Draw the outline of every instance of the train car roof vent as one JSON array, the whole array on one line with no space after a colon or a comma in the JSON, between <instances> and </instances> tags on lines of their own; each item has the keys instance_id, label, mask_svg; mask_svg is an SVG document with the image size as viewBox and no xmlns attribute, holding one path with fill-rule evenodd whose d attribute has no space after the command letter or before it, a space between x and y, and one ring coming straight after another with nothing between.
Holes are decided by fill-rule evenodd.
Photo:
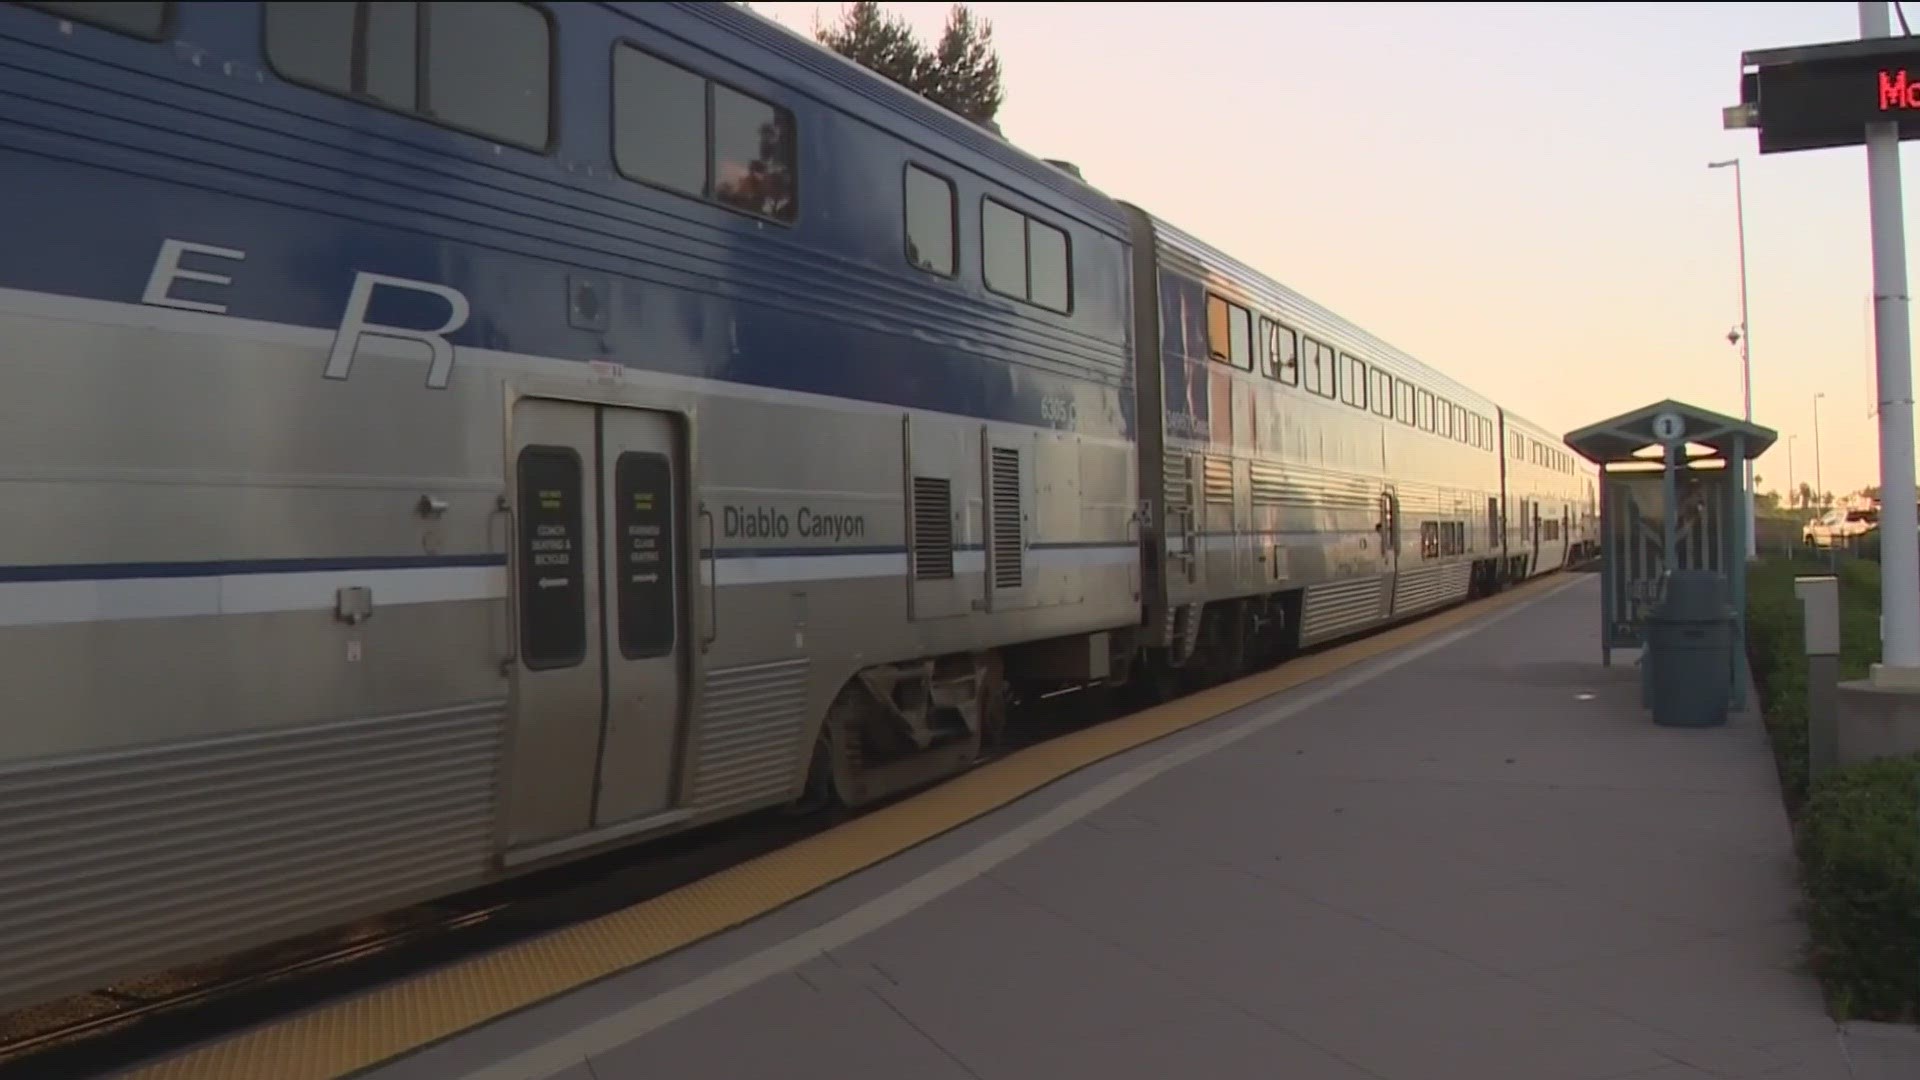
<instances>
[{"instance_id":1,"label":"train car roof vent","mask_svg":"<svg viewBox=\"0 0 1920 1080\"><path fill-rule=\"evenodd\" d=\"M1085 180L1082 171L1075 163L1058 159L1043 159L1048 164L1078 179Z\"/></svg>"}]
</instances>

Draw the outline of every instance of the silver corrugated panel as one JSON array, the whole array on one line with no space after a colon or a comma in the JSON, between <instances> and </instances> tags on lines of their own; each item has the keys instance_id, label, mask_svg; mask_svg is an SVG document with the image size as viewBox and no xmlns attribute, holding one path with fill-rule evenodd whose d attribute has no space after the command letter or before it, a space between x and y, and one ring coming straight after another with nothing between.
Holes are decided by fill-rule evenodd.
<instances>
[{"instance_id":1,"label":"silver corrugated panel","mask_svg":"<svg viewBox=\"0 0 1920 1080\"><path fill-rule=\"evenodd\" d=\"M327 922L345 912L364 912L481 877L491 853L495 782L502 741L504 704L499 703L245 735L9 767L0 776L0 1004L17 1004L151 972L168 956L246 949Z\"/></svg>"},{"instance_id":2,"label":"silver corrugated panel","mask_svg":"<svg viewBox=\"0 0 1920 1080\"><path fill-rule=\"evenodd\" d=\"M1256 461L1250 464L1251 500L1254 505L1276 505L1285 501L1287 492L1286 473L1280 466Z\"/></svg>"},{"instance_id":3,"label":"silver corrugated panel","mask_svg":"<svg viewBox=\"0 0 1920 1080\"><path fill-rule=\"evenodd\" d=\"M705 808L744 802L786 793L797 766L810 749L800 744L805 732L808 661L805 657L713 671L706 679L693 788L695 805Z\"/></svg>"},{"instance_id":4,"label":"silver corrugated panel","mask_svg":"<svg viewBox=\"0 0 1920 1080\"><path fill-rule=\"evenodd\" d=\"M1302 618L1302 641L1310 641L1361 628L1378 619L1381 613L1381 580L1374 577L1341 582L1310 588L1306 593Z\"/></svg>"},{"instance_id":5,"label":"silver corrugated panel","mask_svg":"<svg viewBox=\"0 0 1920 1080\"><path fill-rule=\"evenodd\" d=\"M1396 578L1394 609L1396 613L1413 611L1464 598L1470 585L1471 563L1455 563L1449 565L1425 567L1402 571Z\"/></svg>"},{"instance_id":6,"label":"silver corrugated panel","mask_svg":"<svg viewBox=\"0 0 1920 1080\"><path fill-rule=\"evenodd\" d=\"M1231 459L1212 457L1206 457L1204 461L1203 479L1205 500L1210 503L1232 503L1234 497L1233 466Z\"/></svg>"},{"instance_id":7,"label":"silver corrugated panel","mask_svg":"<svg viewBox=\"0 0 1920 1080\"><path fill-rule=\"evenodd\" d=\"M1190 464L1191 459L1184 450L1168 450L1163 455L1164 500L1168 506L1190 506L1194 500L1190 486L1191 481Z\"/></svg>"}]
</instances>

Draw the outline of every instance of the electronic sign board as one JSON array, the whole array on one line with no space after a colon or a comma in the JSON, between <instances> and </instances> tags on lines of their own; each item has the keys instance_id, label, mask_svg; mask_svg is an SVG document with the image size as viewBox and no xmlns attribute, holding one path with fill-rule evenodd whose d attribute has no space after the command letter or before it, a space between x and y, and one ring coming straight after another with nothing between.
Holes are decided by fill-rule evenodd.
<instances>
[{"instance_id":1,"label":"electronic sign board","mask_svg":"<svg viewBox=\"0 0 1920 1080\"><path fill-rule=\"evenodd\" d=\"M1865 125L1878 122L1895 122L1902 140L1920 137L1920 38L1899 37L1870 39L1745 53L1741 101L1759 132L1761 154L1865 144Z\"/></svg>"}]
</instances>

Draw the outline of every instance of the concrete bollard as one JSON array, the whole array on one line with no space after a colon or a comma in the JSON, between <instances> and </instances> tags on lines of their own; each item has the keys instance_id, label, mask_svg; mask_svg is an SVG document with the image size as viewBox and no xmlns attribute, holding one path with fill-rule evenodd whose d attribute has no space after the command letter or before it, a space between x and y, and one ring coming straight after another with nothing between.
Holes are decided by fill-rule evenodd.
<instances>
[{"instance_id":1,"label":"concrete bollard","mask_svg":"<svg viewBox=\"0 0 1920 1080\"><path fill-rule=\"evenodd\" d=\"M1803 608L1804 647L1807 658L1807 714L1809 757L1809 783L1816 781L1836 765L1838 758L1838 700L1840 633L1838 577L1829 575L1795 577L1795 592Z\"/></svg>"}]
</instances>

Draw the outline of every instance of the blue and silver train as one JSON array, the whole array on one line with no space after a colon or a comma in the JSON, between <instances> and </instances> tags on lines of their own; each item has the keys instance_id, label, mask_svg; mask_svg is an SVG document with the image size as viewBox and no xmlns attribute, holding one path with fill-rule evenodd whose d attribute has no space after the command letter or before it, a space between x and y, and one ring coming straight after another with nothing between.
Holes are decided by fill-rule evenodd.
<instances>
[{"instance_id":1,"label":"blue and silver train","mask_svg":"<svg viewBox=\"0 0 1920 1080\"><path fill-rule=\"evenodd\" d=\"M0 1009L321 928L634 841L789 802L862 803L967 767L1001 734L1011 700L1072 686L1138 686L1157 696L1564 566L1595 544L1594 480L1551 435L1214 247L732 3L0 3L0 833Z\"/></svg>"}]
</instances>

